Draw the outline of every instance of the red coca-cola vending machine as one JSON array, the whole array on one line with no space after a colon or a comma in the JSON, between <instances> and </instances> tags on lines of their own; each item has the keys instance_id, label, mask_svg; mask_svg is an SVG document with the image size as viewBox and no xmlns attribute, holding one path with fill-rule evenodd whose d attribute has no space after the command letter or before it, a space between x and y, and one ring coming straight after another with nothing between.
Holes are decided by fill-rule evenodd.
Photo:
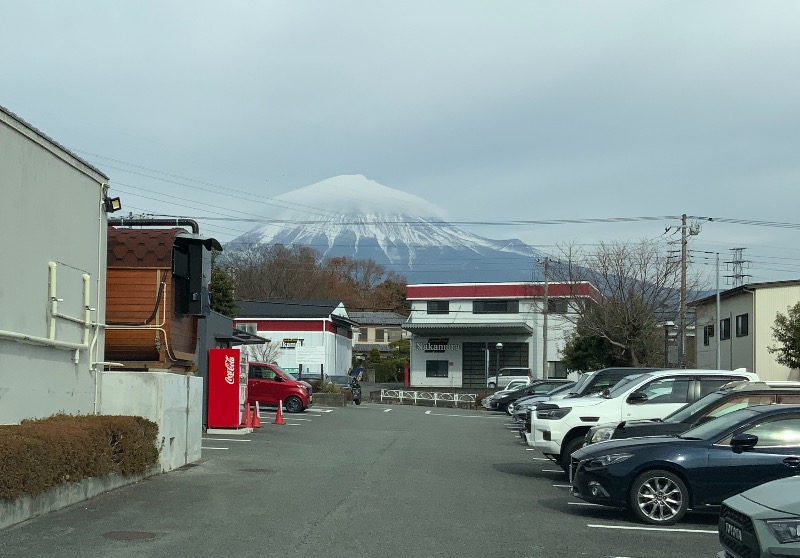
<instances>
[{"instance_id":1,"label":"red coca-cola vending machine","mask_svg":"<svg viewBox=\"0 0 800 558\"><path fill-rule=\"evenodd\" d=\"M247 359L238 348L211 348L209 352L208 393L208 428L236 428L242 424L242 415L247 397Z\"/></svg>"}]
</instances>

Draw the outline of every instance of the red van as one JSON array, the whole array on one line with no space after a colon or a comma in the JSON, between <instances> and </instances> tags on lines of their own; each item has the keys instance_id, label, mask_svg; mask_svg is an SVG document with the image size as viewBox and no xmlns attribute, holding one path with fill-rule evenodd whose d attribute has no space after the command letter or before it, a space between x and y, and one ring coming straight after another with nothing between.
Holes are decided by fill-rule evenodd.
<instances>
[{"instance_id":1,"label":"red van","mask_svg":"<svg viewBox=\"0 0 800 558\"><path fill-rule=\"evenodd\" d=\"M275 364L255 362L250 362L248 377L248 401L252 406L256 403L277 406L280 400L288 413L298 413L304 411L312 402L311 386L305 382L294 380L291 375Z\"/></svg>"}]
</instances>

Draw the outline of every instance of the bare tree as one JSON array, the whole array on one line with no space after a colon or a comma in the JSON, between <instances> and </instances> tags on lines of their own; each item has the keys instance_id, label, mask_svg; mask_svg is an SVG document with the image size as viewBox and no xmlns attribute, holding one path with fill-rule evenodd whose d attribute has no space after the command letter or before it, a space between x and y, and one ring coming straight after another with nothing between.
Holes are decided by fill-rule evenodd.
<instances>
[{"instance_id":1,"label":"bare tree","mask_svg":"<svg viewBox=\"0 0 800 558\"><path fill-rule=\"evenodd\" d=\"M271 363L275 363L280 352L280 345L276 342L270 342L256 345L247 345L246 349L249 359L258 362Z\"/></svg>"},{"instance_id":2,"label":"bare tree","mask_svg":"<svg viewBox=\"0 0 800 558\"><path fill-rule=\"evenodd\" d=\"M571 304L576 313L565 316L575 322L578 336L591 336L606 340L620 358L634 366L657 365L664 363L662 322L676 318L679 303L681 276L681 262L670 256L669 245L658 240L641 240L635 243L619 242L600 242L590 251L568 244L560 247L558 256L549 262L549 280L571 284L575 290L580 282L589 282L601 292L600 300L590 300L572 293ZM694 276L687 290L696 290L698 280Z\"/></svg>"}]
</instances>

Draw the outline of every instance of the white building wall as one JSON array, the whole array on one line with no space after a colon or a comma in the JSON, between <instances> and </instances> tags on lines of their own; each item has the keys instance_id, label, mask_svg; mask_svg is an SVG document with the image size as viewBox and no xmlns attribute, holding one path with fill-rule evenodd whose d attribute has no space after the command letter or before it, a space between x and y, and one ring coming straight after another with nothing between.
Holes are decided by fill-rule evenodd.
<instances>
[{"instance_id":1,"label":"white building wall","mask_svg":"<svg viewBox=\"0 0 800 558\"><path fill-rule=\"evenodd\" d=\"M523 322L533 329L531 336L502 335L502 341L528 343L529 349L528 362L536 378L544 378L543 363L543 350L544 344L543 317L537 300L529 299L521 299L519 313L513 314L473 314L473 299L458 299L449 301L449 314L427 314L427 300L416 300L411 302L411 313L409 323L418 324L432 323L439 324L502 323ZM453 386L457 387L462 385L462 350L444 352L448 359L450 373L448 378L426 378L426 360L437 359L440 353L430 353L417 349L417 344L427 341L426 336L413 336L411 346L411 355L410 384L414 386L437 387ZM567 340L574 330L574 325L565 315L552 313L548 315L547 334L547 356L548 364L561 361L562 352ZM458 344L462 349L464 341L496 343L499 336L481 336L457 337L449 335L449 344Z\"/></svg>"},{"instance_id":2,"label":"white building wall","mask_svg":"<svg viewBox=\"0 0 800 558\"><path fill-rule=\"evenodd\" d=\"M756 371L763 380L800 380L800 370L791 370L785 366L777 363L776 356L768 351L768 347L776 345L772 330L777 314L787 315L788 308L800 302L800 286L792 286L757 289L755 306L756 310L754 347Z\"/></svg>"},{"instance_id":3,"label":"white building wall","mask_svg":"<svg viewBox=\"0 0 800 558\"><path fill-rule=\"evenodd\" d=\"M202 438L202 409L203 383L202 378L169 373L149 372L107 372L101 374L101 392L100 414L113 415L141 416L159 424L158 442L160 449L159 463L164 473L200 459Z\"/></svg>"},{"instance_id":4,"label":"white building wall","mask_svg":"<svg viewBox=\"0 0 800 558\"><path fill-rule=\"evenodd\" d=\"M30 130L0 110L0 184L2 188L0 207L0 233L7 242L3 263L0 267L0 424L12 424L26 418L39 418L62 412L73 414L95 412L95 378L92 361L103 361L104 332L93 325L89 331L89 341L94 350L91 356L88 349L68 350L43 343L23 343L13 337L21 335L36 339L49 338L48 318L50 309L48 263L55 262L56 292L59 313L80 319L85 317L83 274L89 275L90 318L93 323L104 323L106 255L106 215L102 208L104 177L43 137ZM84 326L59 317L53 338L60 342L83 344Z\"/></svg>"}]
</instances>

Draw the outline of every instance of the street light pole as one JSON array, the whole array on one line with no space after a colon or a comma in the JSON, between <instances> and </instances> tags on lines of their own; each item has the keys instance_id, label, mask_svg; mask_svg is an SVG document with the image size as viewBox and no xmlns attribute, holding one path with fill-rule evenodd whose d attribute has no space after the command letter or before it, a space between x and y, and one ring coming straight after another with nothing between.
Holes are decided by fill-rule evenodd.
<instances>
[{"instance_id":1,"label":"street light pole","mask_svg":"<svg viewBox=\"0 0 800 558\"><path fill-rule=\"evenodd\" d=\"M496 373L497 378L496 380L498 384L499 382L499 374L500 366L499 368L500 356L500 352L503 348L503 344L499 342L496 345L497 354L496 363Z\"/></svg>"}]
</instances>

